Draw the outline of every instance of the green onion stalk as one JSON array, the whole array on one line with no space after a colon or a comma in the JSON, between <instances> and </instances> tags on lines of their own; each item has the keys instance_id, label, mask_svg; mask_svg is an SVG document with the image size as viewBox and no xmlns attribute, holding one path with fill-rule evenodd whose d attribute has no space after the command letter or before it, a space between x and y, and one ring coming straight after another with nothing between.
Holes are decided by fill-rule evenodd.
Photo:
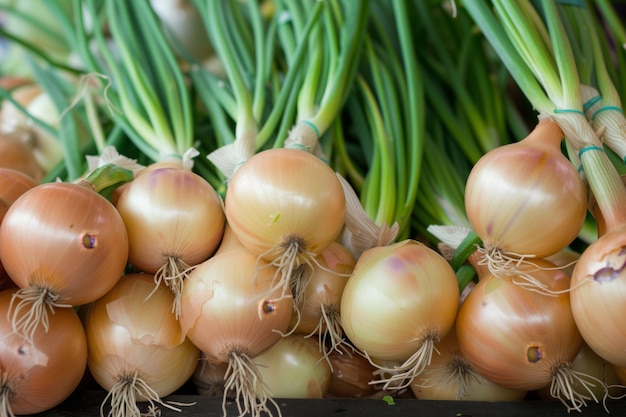
<instances>
[{"instance_id":1,"label":"green onion stalk","mask_svg":"<svg viewBox=\"0 0 626 417\"><path fill-rule=\"evenodd\" d=\"M106 114L114 126L107 134L102 130L95 117L96 109L92 110L91 128L97 141L98 152L102 152L104 148L125 138L132 146L125 146L146 164L174 159L188 169L193 169L193 157L198 153L194 141L194 124L192 103L186 77L179 61L160 26L160 22L148 2L129 2L117 0L74 0L74 18L73 23L76 52L85 68L85 82L89 89L96 88L98 92L98 105L105 109Z\"/></svg>"},{"instance_id":2,"label":"green onion stalk","mask_svg":"<svg viewBox=\"0 0 626 417\"><path fill-rule=\"evenodd\" d=\"M342 117L331 130L334 153L333 164L354 188L354 193L359 196L363 221L353 225L347 224L352 235L368 232L371 246L388 244L411 235L410 222L420 177L423 148L424 122L423 88L406 1L388 2L374 1L364 46L362 59L356 78L355 88L348 98ZM378 227L366 226L369 222Z\"/></svg>"},{"instance_id":3,"label":"green onion stalk","mask_svg":"<svg viewBox=\"0 0 626 417\"><path fill-rule=\"evenodd\" d=\"M540 115L553 118L560 126L566 138L568 155L573 164L577 165L588 184L604 217L620 223L626 214L626 190L614 165L604 149L602 141L585 116L581 82L573 48L559 11L558 1L542 0L536 9L530 1L510 1L492 0L490 8L489 2L464 2L463 5L481 30L528 100Z\"/></svg>"}]
</instances>

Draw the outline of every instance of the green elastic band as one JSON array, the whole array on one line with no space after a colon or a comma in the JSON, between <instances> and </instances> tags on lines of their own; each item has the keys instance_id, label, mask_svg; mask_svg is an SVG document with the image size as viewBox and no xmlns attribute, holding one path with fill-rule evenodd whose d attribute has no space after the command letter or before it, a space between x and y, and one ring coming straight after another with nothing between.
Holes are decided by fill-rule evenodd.
<instances>
[{"instance_id":1,"label":"green elastic band","mask_svg":"<svg viewBox=\"0 0 626 417\"><path fill-rule=\"evenodd\" d=\"M315 124L307 120L304 120L300 122L303 123L307 125L315 132L316 136L319 140L320 137L320 134L318 129L315 125Z\"/></svg>"},{"instance_id":2,"label":"green elastic band","mask_svg":"<svg viewBox=\"0 0 626 417\"><path fill-rule=\"evenodd\" d=\"M600 108L592 115L591 119L593 120L596 116L598 114L603 111L609 110L613 110L618 111L623 113L623 109L619 107L615 106L604 106Z\"/></svg>"},{"instance_id":3,"label":"green elastic band","mask_svg":"<svg viewBox=\"0 0 626 417\"><path fill-rule=\"evenodd\" d=\"M600 96L595 96L583 104L583 110L587 110L602 99L602 97Z\"/></svg>"},{"instance_id":4,"label":"green elastic band","mask_svg":"<svg viewBox=\"0 0 626 417\"><path fill-rule=\"evenodd\" d=\"M591 145L593 146L587 146L583 148L579 151L579 158L581 158L582 154L588 151L597 150L595 151L600 151L604 152L604 148Z\"/></svg>"},{"instance_id":5,"label":"green elastic band","mask_svg":"<svg viewBox=\"0 0 626 417\"><path fill-rule=\"evenodd\" d=\"M580 110L574 109L556 109L555 108L554 113L575 113L580 114L584 116L584 112Z\"/></svg>"}]
</instances>

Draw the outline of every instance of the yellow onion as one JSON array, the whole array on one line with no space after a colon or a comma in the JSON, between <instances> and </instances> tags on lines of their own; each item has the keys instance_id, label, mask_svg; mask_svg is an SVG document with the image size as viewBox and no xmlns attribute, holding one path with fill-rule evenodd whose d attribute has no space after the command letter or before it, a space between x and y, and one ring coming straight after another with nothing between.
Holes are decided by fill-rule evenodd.
<instances>
[{"instance_id":1,"label":"yellow onion","mask_svg":"<svg viewBox=\"0 0 626 417\"><path fill-rule=\"evenodd\" d=\"M294 276L292 272L297 265L310 263L326 247L337 238L344 224L345 198L342 187L332 168L314 155L302 150L286 148L276 148L259 152L251 157L236 170L229 182L225 198L225 214L228 222L238 240L252 253L277 266L280 277L275 285L286 290ZM294 294L294 299L300 299L299 294Z\"/></svg>"},{"instance_id":2,"label":"yellow onion","mask_svg":"<svg viewBox=\"0 0 626 417\"><path fill-rule=\"evenodd\" d=\"M254 358L254 362L258 368L263 381L267 386L273 397L278 398L294 398L298 399L311 398L324 398L329 386L331 375L331 370L315 340L296 334L290 334L280 339L273 345Z\"/></svg>"},{"instance_id":3,"label":"yellow onion","mask_svg":"<svg viewBox=\"0 0 626 417\"><path fill-rule=\"evenodd\" d=\"M10 289L0 292L0 378L0 415L5 416L36 414L52 409L70 396L78 386L82 379L86 369L87 359L87 343L83 327L74 308L59 308L50 317L47 332L42 328L37 329L29 340L14 332L10 321L6 319L14 292Z\"/></svg>"},{"instance_id":4,"label":"yellow onion","mask_svg":"<svg viewBox=\"0 0 626 417\"><path fill-rule=\"evenodd\" d=\"M112 416L139 416L138 402L147 402L152 406L159 404L172 407L161 399L180 388L193 374L199 358L199 350L183 333L179 323L170 311L174 295L163 284L155 289L153 274L132 273L126 275L106 294L91 304L86 312L85 327L89 351L88 368L94 379L108 394L102 406L110 399Z\"/></svg>"},{"instance_id":5,"label":"yellow onion","mask_svg":"<svg viewBox=\"0 0 626 417\"><path fill-rule=\"evenodd\" d=\"M438 252L415 240L405 240L391 245L375 247L363 252L357 261L355 268L345 287L341 302L341 318L345 334L354 346L370 358L375 358L381 361L400 361L401 365L391 368L379 367L392 376L375 381L384 384L384 388L405 388L429 363L437 342L446 335L453 325L458 307L460 295L455 273L448 262Z\"/></svg>"},{"instance_id":6,"label":"yellow onion","mask_svg":"<svg viewBox=\"0 0 626 417\"><path fill-rule=\"evenodd\" d=\"M417 399L428 400L442 400L453 401L457 400L472 401L517 401L525 398L527 391L508 389L486 379L476 371L472 367L464 357L459 347L456 330L452 329L436 346L438 354L433 356L431 363L411 382L411 389Z\"/></svg>"},{"instance_id":7,"label":"yellow onion","mask_svg":"<svg viewBox=\"0 0 626 417\"><path fill-rule=\"evenodd\" d=\"M162 167L164 168L146 168L131 182L125 185L115 204L125 224L129 241L129 252L128 259L131 265L141 271L154 274L157 284L163 282L171 289L175 296L172 310L178 316L180 309L180 296L184 282L190 268L207 259L217 249L223 234L225 218L221 199L210 183L200 176L188 170L181 168Z\"/></svg>"},{"instance_id":8,"label":"yellow onion","mask_svg":"<svg viewBox=\"0 0 626 417\"><path fill-rule=\"evenodd\" d=\"M254 360L256 356L277 342L288 328L292 312L291 293L284 294L284 289L277 288L270 292L276 268L247 251L230 251L213 256L200 264L189 274L182 293L180 323L186 335L205 355L207 360L217 363L228 363L224 387L223 408L226 415L226 398L232 392L241 415L249 412L255 417L259 417L262 412L269 411L268 402L277 406L264 384Z\"/></svg>"},{"instance_id":9,"label":"yellow onion","mask_svg":"<svg viewBox=\"0 0 626 417\"><path fill-rule=\"evenodd\" d=\"M374 397L383 393L379 386L370 383L377 368L366 358L357 352L349 352L338 350L330 351L328 357L333 371L326 397L339 398L369 398Z\"/></svg>"},{"instance_id":10,"label":"yellow onion","mask_svg":"<svg viewBox=\"0 0 626 417\"><path fill-rule=\"evenodd\" d=\"M17 134L0 133L0 168L9 168L17 170L27 175L37 182L42 178L43 174L30 148L23 141L19 140Z\"/></svg>"},{"instance_id":11,"label":"yellow onion","mask_svg":"<svg viewBox=\"0 0 626 417\"><path fill-rule=\"evenodd\" d=\"M464 357L477 372L490 381L509 389L530 391L549 386L552 397L560 399L570 409L580 410L590 397L575 392L570 389L574 380L586 381L589 377L571 370L571 364L583 345L583 340L574 321L570 305L568 275L548 261L541 259L533 259L519 266L520 273L531 275L547 289L551 295L538 291L532 291L517 284L514 276L501 277L493 275L482 278L466 298L459 309L456 325L459 347Z\"/></svg>"},{"instance_id":12,"label":"yellow onion","mask_svg":"<svg viewBox=\"0 0 626 417\"><path fill-rule=\"evenodd\" d=\"M624 307L626 303L626 271L624 267L626 263L626 227L611 228L583 251L573 271L571 283L571 303L573 315L577 325L586 343L600 356L607 361L619 367L626 367L626 357L624 349L626 345L626 320L624 320Z\"/></svg>"},{"instance_id":13,"label":"yellow onion","mask_svg":"<svg viewBox=\"0 0 626 417\"><path fill-rule=\"evenodd\" d=\"M33 332L39 324L46 326L48 311L56 306L77 306L88 303L102 296L112 288L122 275L128 259L128 241L125 226L115 207L105 198L87 187L72 183L55 182L38 185L25 192L10 206L3 219L0 229L0 259L7 273L20 289L15 295L13 314L26 309L33 312L22 320L14 319L15 331L22 331L27 335Z\"/></svg>"},{"instance_id":14,"label":"yellow onion","mask_svg":"<svg viewBox=\"0 0 626 417\"><path fill-rule=\"evenodd\" d=\"M301 265L297 271L307 275L294 281L301 285L305 285L305 289L293 290L294 293L302 294L304 298L300 300L295 300L295 307L292 321L293 331L310 336L317 335L319 349L326 355L333 350L340 349L344 343L344 337L340 315L341 299L344 288L354 268L356 261L350 250L337 242L332 242L316 257L316 261L311 266Z\"/></svg>"},{"instance_id":15,"label":"yellow onion","mask_svg":"<svg viewBox=\"0 0 626 417\"><path fill-rule=\"evenodd\" d=\"M498 147L487 153L474 165L468 177L465 188L465 203L467 216L473 229L482 240L485 249L493 262L500 257L515 256L546 257L554 254L569 245L577 236L585 220L587 211L587 194L585 186L576 169L562 152L560 146L563 135L555 121L549 118L542 118L526 138L520 141Z\"/></svg>"},{"instance_id":16,"label":"yellow onion","mask_svg":"<svg viewBox=\"0 0 626 417\"><path fill-rule=\"evenodd\" d=\"M210 397L216 397L224 395L224 391L225 377L228 366L228 362L214 363L207 360L204 352L200 352L200 359L192 377L192 382L198 393L203 396Z\"/></svg>"}]
</instances>

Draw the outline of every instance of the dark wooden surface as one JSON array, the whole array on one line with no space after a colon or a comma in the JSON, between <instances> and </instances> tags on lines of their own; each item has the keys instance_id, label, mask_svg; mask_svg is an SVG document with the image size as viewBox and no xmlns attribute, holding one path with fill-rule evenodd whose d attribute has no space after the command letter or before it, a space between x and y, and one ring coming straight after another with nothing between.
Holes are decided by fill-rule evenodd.
<instances>
[{"instance_id":1,"label":"dark wooden surface","mask_svg":"<svg viewBox=\"0 0 626 417\"><path fill-rule=\"evenodd\" d=\"M600 404L591 403L580 413L575 411L568 413L565 407L558 401L528 400L517 402L500 402L432 401L409 399L396 399L391 406L381 399L343 399L285 400L277 399L283 417L324 417L328 416L345 417L429 417L531 417L586 416L626 416L626 400L608 402L609 415ZM104 391L78 391L59 406L49 411L37 415L37 417L99 417L101 404L105 396ZM193 404L181 407L182 411L175 411L161 407L162 417L223 417L221 398L212 398L193 395L171 395L164 400ZM238 413L234 404L228 403L227 416L237 417ZM142 412L146 411L145 405L141 405ZM278 413L274 411L274 417L278 417ZM105 408L105 416L109 410Z\"/></svg>"}]
</instances>

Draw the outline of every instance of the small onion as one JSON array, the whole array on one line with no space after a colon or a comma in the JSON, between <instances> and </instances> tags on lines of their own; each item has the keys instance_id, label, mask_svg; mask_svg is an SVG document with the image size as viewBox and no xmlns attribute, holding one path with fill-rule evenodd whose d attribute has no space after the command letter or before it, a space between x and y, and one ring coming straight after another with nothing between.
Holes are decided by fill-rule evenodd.
<instances>
[{"instance_id":1,"label":"small onion","mask_svg":"<svg viewBox=\"0 0 626 417\"><path fill-rule=\"evenodd\" d=\"M328 390L326 396L333 398L370 398L378 396L383 392L378 385L370 384L377 369L375 365L371 364L369 360L356 352L347 352L338 350L330 351L328 356L333 370Z\"/></svg>"},{"instance_id":2,"label":"small onion","mask_svg":"<svg viewBox=\"0 0 626 417\"><path fill-rule=\"evenodd\" d=\"M577 236L585 220L587 212L587 195L586 188L576 169L562 152L560 146L563 135L555 121L549 118L542 118L528 136L521 141L501 146L485 154L473 167L468 177L465 188L465 203L467 216L473 229L482 240L486 252L489 256L491 270L496 273L500 262L512 256L545 257L552 255L569 245ZM549 217L548 213L559 213Z\"/></svg>"},{"instance_id":3,"label":"small onion","mask_svg":"<svg viewBox=\"0 0 626 417\"><path fill-rule=\"evenodd\" d=\"M254 361L255 357L281 339L288 328L292 312L291 293L284 294L284 289L277 288L269 292L277 269L247 251L231 251L215 255L197 266L188 276L181 298L181 314L179 318L183 330L190 340L204 352L206 359L215 363L228 363L224 387L223 410L226 415L226 401L229 394L234 393L240 414L250 413L255 417L259 417L262 412L269 412L268 401L278 408L277 404L273 401Z\"/></svg>"},{"instance_id":4,"label":"small onion","mask_svg":"<svg viewBox=\"0 0 626 417\"><path fill-rule=\"evenodd\" d=\"M371 248L362 253L345 287L341 302L341 318L345 333L354 346L370 358L375 358L382 361L405 361L401 365L391 368L379 367L393 376L380 379L375 383L384 383L384 388L406 388L410 383L429 363L437 342L446 335L453 325L458 307L460 295L455 273L448 262L438 252L415 240L406 240L390 245Z\"/></svg>"},{"instance_id":5,"label":"small onion","mask_svg":"<svg viewBox=\"0 0 626 417\"><path fill-rule=\"evenodd\" d=\"M157 284L163 282L171 289L175 296L172 310L178 316L180 312L180 296L184 282L190 268L209 258L219 245L223 234L225 218L221 199L210 183L197 174L182 168L153 168L147 167L134 180L125 185L115 204L125 224L129 241L129 251L128 260L133 267L144 272L154 274Z\"/></svg>"},{"instance_id":6,"label":"small onion","mask_svg":"<svg viewBox=\"0 0 626 417\"><path fill-rule=\"evenodd\" d=\"M298 334L290 334L280 339L273 345L254 358L254 362L258 368L263 381L267 386L273 397L278 398L323 398L328 390L331 376L331 370L315 340L304 337Z\"/></svg>"},{"instance_id":7,"label":"small onion","mask_svg":"<svg viewBox=\"0 0 626 417\"><path fill-rule=\"evenodd\" d=\"M295 332L311 336L316 335L318 339L318 346L325 356L331 351L341 349L345 342L340 316L341 298L346 284L354 268L356 261L351 251L336 241L327 246L310 267L303 265L298 268L299 272L308 275L293 281L307 287L301 290L296 289L292 292L303 294L305 298L297 302L292 321L292 325Z\"/></svg>"},{"instance_id":8,"label":"small onion","mask_svg":"<svg viewBox=\"0 0 626 417\"><path fill-rule=\"evenodd\" d=\"M10 207L3 219L0 229L0 258L7 273L20 289L15 295L13 314L27 309L32 313L21 320L14 319L15 329L28 336L41 324L46 326L49 309L60 306L77 306L91 302L108 292L122 276L128 257L128 241L125 226L115 207L102 196L87 187L72 183L55 182L38 185L22 194Z\"/></svg>"},{"instance_id":9,"label":"small onion","mask_svg":"<svg viewBox=\"0 0 626 417\"><path fill-rule=\"evenodd\" d=\"M89 350L88 367L95 381L109 393L102 406L110 399L112 416L139 416L137 402L148 402L152 408L158 404L171 408L169 404L164 403L161 399L179 389L192 375L197 365L200 351L184 336L179 323L169 310L174 296L165 286L154 287L154 277L150 274L132 273L126 275L106 294L91 304L86 313L85 326Z\"/></svg>"},{"instance_id":10,"label":"small onion","mask_svg":"<svg viewBox=\"0 0 626 417\"><path fill-rule=\"evenodd\" d=\"M0 320L0 394L0 415L6 416L35 414L52 409L70 396L80 384L86 369L87 361L87 343L82 324L73 308L59 308L50 317L47 332L42 328L37 329L29 340L14 332L11 323L7 319ZM0 292L0 317L5 318L9 312L11 301L15 291L10 289Z\"/></svg>"},{"instance_id":11,"label":"small onion","mask_svg":"<svg viewBox=\"0 0 626 417\"><path fill-rule=\"evenodd\" d=\"M286 148L276 148L259 152L251 157L236 170L229 182L225 198L225 210L227 221L239 241L252 253L277 266L280 278L275 286L287 290L294 276L293 271L298 265L311 263L320 252L337 238L344 224L345 198L342 186L331 167L312 154L302 150ZM296 300L301 299L301 294L293 294Z\"/></svg>"},{"instance_id":12,"label":"small onion","mask_svg":"<svg viewBox=\"0 0 626 417\"><path fill-rule=\"evenodd\" d=\"M550 385L551 396L560 399L568 409L580 410L590 397L570 390L574 380L587 382L591 377L571 370L571 364L584 343L571 313L569 290L569 276L546 260L534 259L520 265L520 273L531 275L550 291L551 296L539 291L532 291L517 284L514 276L501 277L493 275L482 278L466 298L459 309L456 325L459 347L464 357L476 371L490 381L509 389L531 391Z\"/></svg>"}]
</instances>

